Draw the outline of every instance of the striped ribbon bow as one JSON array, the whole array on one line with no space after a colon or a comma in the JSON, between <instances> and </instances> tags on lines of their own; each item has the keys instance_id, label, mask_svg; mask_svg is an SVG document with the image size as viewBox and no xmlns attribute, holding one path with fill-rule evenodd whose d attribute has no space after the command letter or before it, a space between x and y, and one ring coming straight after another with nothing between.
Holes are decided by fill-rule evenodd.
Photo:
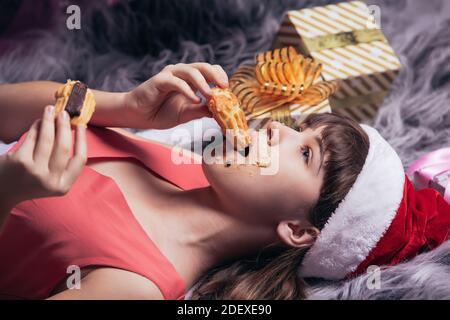
<instances>
[{"instance_id":1,"label":"striped ribbon bow","mask_svg":"<svg viewBox=\"0 0 450 320\"><path fill-rule=\"evenodd\" d=\"M326 81L319 81L323 65L310 58L306 58L300 54L292 47L285 47L283 48L258 54L256 58L256 64L246 64L239 67L237 71L230 79L230 87L233 93L237 96L246 115L248 120L278 108L289 103L294 105L302 106L306 105L313 106L327 99L337 90L337 86L336 82ZM293 107L289 112L296 111Z\"/></svg>"}]
</instances>

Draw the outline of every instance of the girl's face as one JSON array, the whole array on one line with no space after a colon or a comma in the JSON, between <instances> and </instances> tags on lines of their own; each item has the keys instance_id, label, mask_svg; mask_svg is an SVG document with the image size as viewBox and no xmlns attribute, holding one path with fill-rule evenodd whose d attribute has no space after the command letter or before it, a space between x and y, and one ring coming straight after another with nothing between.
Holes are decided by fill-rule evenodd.
<instances>
[{"instance_id":1,"label":"girl's face","mask_svg":"<svg viewBox=\"0 0 450 320\"><path fill-rule=\"evenodd\" d=\"M209 164L203 161L203 170L211 186L218 195L220 200L238 217L252 223L277 223L283 220L305 217L307 212L315 205L319 198L324 175L323 165L324 157L320 138L321 128L309 129L299 132L277 122L272 122L269 126L268 143L271 155L271 165L265 169L245 161L257 153L257 138L253 135L248 157L246 158L234 150L225 152L221 155L216 155L217 163ZM225 164L227 159L232 161L230 166Z\"/></svg>"}]
</instances>

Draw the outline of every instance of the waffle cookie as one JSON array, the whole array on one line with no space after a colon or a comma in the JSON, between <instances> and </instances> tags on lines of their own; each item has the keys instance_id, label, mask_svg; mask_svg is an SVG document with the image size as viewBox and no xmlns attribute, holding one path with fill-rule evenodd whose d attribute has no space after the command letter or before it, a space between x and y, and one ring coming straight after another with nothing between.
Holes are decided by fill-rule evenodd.
<instances>
[{"instance_id":1,"label":"waffle cookie","mask_svg":"<svg viewBox=\"0 0 450 320\"><path fill-rule=\"evenodd\" d=\"M220 126L224 135L232 135L233 143L234 148L239 151L245 149L251 143L251 138L249 134L247 121L236 96L228 89L214 88L212 90L212 96L208 103L208 108L212 113L214 118Z\"/></svg>"},{"instance_id":2,"label":"waffle cookie","mask_svg":"<svg viewBox=\"0 0 450 320\"><path fill-rule=\"evenodd\" d=\"M56 100L55 105L55 115L58 115L62 110L66 110L70 116L72 125L84 124L86 125L90 120L95 110L96 103L92 91L87 86L87 85L79 81L67 80L66 84L62 86L56 91L55 96Z\"/></svg>"}]
</instances>

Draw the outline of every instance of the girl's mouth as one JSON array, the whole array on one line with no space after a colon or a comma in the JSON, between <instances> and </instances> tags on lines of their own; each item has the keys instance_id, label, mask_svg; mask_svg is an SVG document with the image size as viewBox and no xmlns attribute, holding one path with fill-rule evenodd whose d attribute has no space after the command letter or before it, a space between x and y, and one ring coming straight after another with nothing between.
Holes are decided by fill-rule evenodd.
<instances>
[{"instance_id":1,"label":"girl's mouth","mask_svg":"<svg viewBox=\"0 0 450 320\"><path fill-rule=\"evenodd\" d=\"M273 152L272 148L274 136L272 130L269 128L265 128L259 130L252 133L252 140L250 145L246 148L238 152L242 157L245 162L245 164L255 166L262 167L266 167L270 166L271 162L271 153Z\"/></svg>"},{"instance_id":2,"label":"girl's mouth","mask_svg":"<svg viewBox=\"0 0 450 320\"><path fill-rule=\"evenodd\" d=\"M250 145L248 146L243 149L239 151L238 151L243 157L247 157L249 155L250 151Z\"/></svg>"},{"instance_id":3,"label":"girl's mouth","mask_svg":"<svg viewBox=\"0 0 450 320\"><path fill-rule=\"evenodd\" d=\"M210 154L215 160L217 164L221 164L225 167L230 167L234 165L248 165L262 167L267 167L270 162L270 152L273 136L273 132L268 126L252 133L252 141L246 148L236 151L231 142L227 140L225 136L222 137L221 146L219 145L212 149Z\"/></svg>"},{"instance_id":4,"label":"girl's mouth","mask_svg":"<svg viewBox=\"0 0 450 320\"><path fill-rule=\"evenodd\" d=\"M252 141L252 143L243 149L238 151L240 155L246 158L247 158L250 153L250 149L258 146L256 145L261 142L259 140L257 141ZM272 130L269 125L268 127L260 129L261 130L267 130L266 138L267 138L266 142L269 147L270 145L271 147L273 135Z\"/></svg>"},{"instance_id":5,"label":"girl's mouth","mask_svg":"<svg viewBox=\"0 0 450 320\"><path fill-rule=\"evenodd\" d=\"M266 130L266 135L265 133L266 141L265 139L266 145L270 147L272 145L273 133L271 127L266 127L268 128L263 128L258 131L255 135L253 135L252 143L243 150L242 149L241 155L245 156L243 157L248 157L248 156L254 148L263 148L266 146L260 146L259 144L263 143L263 139L258 139L259 135L264 133L264 130Z\"/></svg>"}]
</instances>

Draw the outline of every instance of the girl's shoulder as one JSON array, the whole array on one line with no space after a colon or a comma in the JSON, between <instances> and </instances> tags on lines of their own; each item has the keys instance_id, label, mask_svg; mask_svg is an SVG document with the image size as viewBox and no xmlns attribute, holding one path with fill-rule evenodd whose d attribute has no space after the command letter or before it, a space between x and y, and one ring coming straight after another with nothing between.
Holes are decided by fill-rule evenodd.
<instances>
[{"instance_id":1,"label":"girl's shoulder","mask_svg":"<svg viewBox=\"0 0 450 320\"><path fill-rule=\"evenodd\" d=\"M76 290L69 290L63 291L52 296L48 299L57 300L88 300L93 299L122 300L126 299L137 300L163 300L164 298L160 290L155 283L140 275L135 273L120 269L104 267L100 267L90 272L81 280L80 289Z\"/></svg>"}]
</instances>

